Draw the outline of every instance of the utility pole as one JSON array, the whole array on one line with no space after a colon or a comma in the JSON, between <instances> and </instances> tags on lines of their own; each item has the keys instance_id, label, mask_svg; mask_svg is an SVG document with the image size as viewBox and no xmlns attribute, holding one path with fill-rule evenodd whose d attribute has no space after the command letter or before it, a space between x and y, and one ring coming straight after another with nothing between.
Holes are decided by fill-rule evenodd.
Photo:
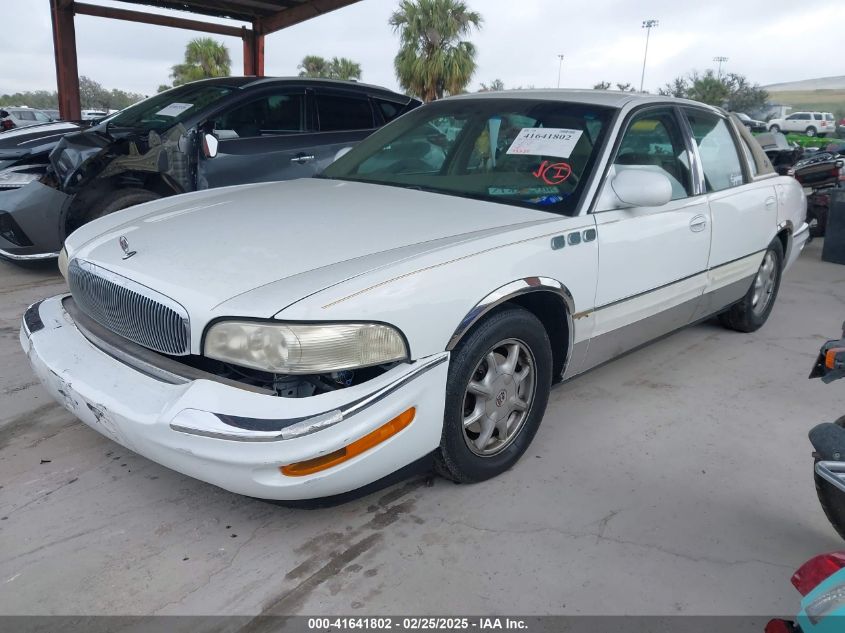
<instances>
[{"instance_id":1,"label":"utility pole","mask_svg":"<svg viewBox=\"0 0 845 633\"><path fill-rule=\"evenodd\" d=\"M730 59L725 56L717 56L712 59L719 64L718 69L718 78L721 79L722 73L722 63L726 62Z\"/></svg>"},{"instance_id":2,"label":"utility pole","mask_svg":"<svg viewBox=\"0 0 845 633\"><path fill-rule=\"evenodd\" d=\"M642 21L642 28L646 28L647 32L643 65L641 77L640 92L643 92L644 79L650 34L651 29L659 26L659 20L655 19L650 19Z\"/></svg>"},{"instance_id":3,"label":"utility pole","mask_svg":"<svg viewBox=\"0 0 845 633\"><path fill-rule=\"evenodd\" d=\"M561 82L561 78L562 64L564 59L564 55L562 54L558 54L559 62L559 67L558 80L557 87L560 88Z\"/></svg>"}]
</instances>

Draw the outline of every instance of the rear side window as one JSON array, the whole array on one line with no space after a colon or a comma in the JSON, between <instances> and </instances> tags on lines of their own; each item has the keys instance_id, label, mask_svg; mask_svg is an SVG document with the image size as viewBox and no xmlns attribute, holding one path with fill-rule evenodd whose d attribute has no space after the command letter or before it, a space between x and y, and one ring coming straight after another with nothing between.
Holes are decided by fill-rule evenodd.
<instances>
[{"instance_id":1,"label":"rear side window","mask_svg":"<svg viewBox=\"0 0 845 633\"><path fill-rule=\"evenodd\" d=\"M293 133L304 131L304 109L305 98L304 94L271 94L238 106L217 116L214 121L214 133L221 139L245 138Z\"/></svg>"},{"instance_id":2,"label":"rear side window","mask_svg":"<svg viewBox=\"0 0 845 633\"><path fill-rule=\"evenodd\" d=\"M694 137L698 147L703 166L707 191L712 192L719 191L744 184L744 179L740 159L734 139L725 120L717 115L709 112L686 110L686 115L692 128Z\"/></svg>"},{"instance_id":3,"label":"rear side window","mask_svg":"<svg viewBox=\"0 0 845 633\"><path fill-rule=\"evenodd\" d=\"M374 127L373 114L369 99L359 97L325 94L316 94L316 100L320 131L337 131L370 129Z\"/></svg>"},{"instance_id":4,"label":"rear side window","mask_svg":"<svg viewBox=\"0 0 845 633\"><path fill-rule=\"evenodd\" d=\"M823 116L819 113L815 113L812 117L816 120L822 120Z\"/></svg>"},{"instance_id":5,"label":"rear side window","mask_svg":"<svg viewBox=\"0 0 845 633\"><path fill-rule=\"evenodd\" d=\"M399 103L380 99L374 99L376 105L380 111L385 122L387 123L393 120L402 112L404 105Z\"/></svg>"}]
</instances>

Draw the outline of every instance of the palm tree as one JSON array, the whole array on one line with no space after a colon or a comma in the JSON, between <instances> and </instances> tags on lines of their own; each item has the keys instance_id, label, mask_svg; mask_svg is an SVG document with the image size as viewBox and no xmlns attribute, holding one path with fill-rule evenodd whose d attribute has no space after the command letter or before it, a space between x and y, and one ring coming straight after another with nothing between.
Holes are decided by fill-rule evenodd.
<instances>
[{"instance_id":1,"label":"palm tree","mask_svg":"<svg viewBox=\"0 0 845 633\"><path fill-rule=\"evenodd\" d=\"M469 34L473 28L479 28L483 20L480 14L470 10L462 0L402 0L397 10L392 15L388 23L400 34L400 49L395 59L395 70L400 83L405 90L425 101L433 101L447 94L457 94L463 92L470 81L476 69L476 49L472 43L461 39Z\"/></svg>"},{"instance_id":2,"label":"palm tree","mask_svg":"<svg viewBox=\"0 0 845 633\"><path fill-rule=\"evenodd\" d=\"M313 78L324 78L330 76L330 64L325 58L315 55L306 55L302 60L298 67L300 71L299 76Z\"/></svg>"},{"instance_id":3,"label":"palm tree","mask_svg":"<svg viewBox=\"0 0 845 633\"><path fill-rule=\"evenodd\" d=\"M344 57L340 58L334 57L330 63L331 71L331 77L336 79L347 80L361 80L362 72L360 64Z\"/></svg>"},{"instance_id":4,"label":"palm tree","mask_svg":"<svg viewBox=\"0 0 845 633\"><path fill-rule=\"evenodd\" d=\"M228 50L225 45L220 43L209 37L192 39L186 46L184 62L173 66L171 75L174 86L205 78L230 76L231 70L231 62Z\"/></svg>"}]
</instances>

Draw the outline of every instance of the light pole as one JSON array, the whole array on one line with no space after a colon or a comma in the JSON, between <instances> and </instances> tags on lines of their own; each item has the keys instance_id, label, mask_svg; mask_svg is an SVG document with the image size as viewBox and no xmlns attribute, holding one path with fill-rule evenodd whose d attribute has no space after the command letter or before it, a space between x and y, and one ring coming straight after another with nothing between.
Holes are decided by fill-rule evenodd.
<instances>
[{"instance_id":1,"label":"light pole","mask_svg":"<svg viewBox=\"0 0 845 633\"><path fill-rule=\"evenodd\" d=\"M558 81L557 86L559 90L561 82L561 78L562 64L564 59L564 55L562 54L558 54L559 62L559 66Z\"/></svg>"},{"instance_id":2,"label":"light pole","mask_svg":"<svg viewBox=\"0 0 845 633\"><path fill-rule=\"evenodd\" d=\"M719 64L718 69L718 78L721 79L722 71L722 63L726 62L730 59L729 58L724 56L717 56L713 58L713 61L718 63Z\"/></svg>"},{"instance_id":3,"label":"light pole","mask_svg":"<svg viewBox=\"0 0 845 633\"><path fill-rule=\"evenodd\" d=\"M644 57L642 72L641 77L640 92L643 92L644 78L648 51L648 47L651 29L659 26L659 20L655 19L650 19L642 21L642 28L647 29L647 34Z\"/></svg>"}]
</instances>

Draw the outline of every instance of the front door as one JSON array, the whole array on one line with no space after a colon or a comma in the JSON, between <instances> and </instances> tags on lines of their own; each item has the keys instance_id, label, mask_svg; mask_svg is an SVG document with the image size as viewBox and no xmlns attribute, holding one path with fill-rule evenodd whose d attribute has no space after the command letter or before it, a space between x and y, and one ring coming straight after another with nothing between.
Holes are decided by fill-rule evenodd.
<instances>
[{"instance_id":1,"label":"front door","mask_svg":"<svg viewBox=\"0 0 845 633\"><path fill-rule=\"evenodd\" d=\"M318 168L313 149L315 134L309 128L307 118L307 101L304 89L281 89L240 103L214 117L210 124L219 140L218 153L214 158L200 157L198 168L198 189L202 189L247 183L283 180L313 176Z\"/></svg>"},{"instance_id":2,"label":"front door","mask_svg":"<svg viewBox=\"0 0 845 633\"><path fill-rule=\"evenodd\" d=\"M665 333L689 323L704 288L711 238L710 214L706 197L698 194L690 145L680 114L674 107L662 107L644 109L631 117L617 149L595 212L599 251L599 271L593 319L593 331L586 358L587 367L594 366ZM672 200L664 206L620 209L610 187L613 176L626 169L651 170L665 175L672 184Z\"/></svg>"}]
</instances>

